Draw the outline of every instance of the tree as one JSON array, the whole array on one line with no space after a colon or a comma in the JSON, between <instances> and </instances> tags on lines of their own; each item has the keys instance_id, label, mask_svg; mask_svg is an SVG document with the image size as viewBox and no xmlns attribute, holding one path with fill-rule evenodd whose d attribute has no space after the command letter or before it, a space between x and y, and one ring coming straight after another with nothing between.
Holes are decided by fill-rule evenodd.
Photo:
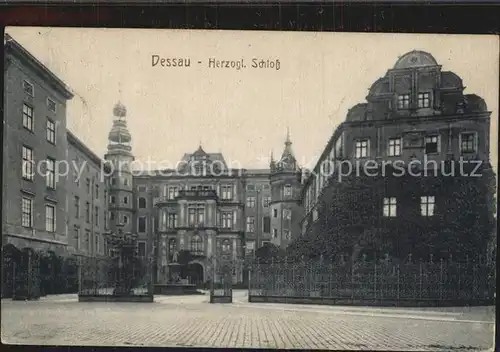
<instances>
[{"instance_id":1,"label":"tree","mask_svg":"<svg viewBox=\"0 0 500 352\"><path fill-rule=\"evenodd\" d=\"M380 258L387 254L403 261L410 253L415 258L428 259L431 253L435 258L446 257L452 251L454 258L484 254L495 230L494 225L494 209L495 176L489 165L484 163L476 173L481 177L472 177L471 173L474 165L465 166L460 174L459 163L448 162L445 166L447 173L413 175L407 171L402 175L386 165L385 170L379 169L377 176L355 175L345 176L341 182L334 180L323 190L318 202L318 218L305 235L296 240L287 250L289 255L295 257L317 258L321 255L328 257L348 254L354 262L364 253L368 258ZM434 196L434 216L421 216L421 196ZM396 217L383 217L384 198L396 198Z\"/></svg>"}]
</instances>

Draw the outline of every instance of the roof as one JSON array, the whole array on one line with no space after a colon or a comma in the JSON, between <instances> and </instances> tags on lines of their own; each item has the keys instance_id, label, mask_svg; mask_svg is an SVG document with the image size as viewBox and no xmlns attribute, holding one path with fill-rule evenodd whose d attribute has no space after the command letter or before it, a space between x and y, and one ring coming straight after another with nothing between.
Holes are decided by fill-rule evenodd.
<instances>
[{"instance_id":1,"label":"roof","mask_svg":"<svg viewBox=\"0 0 500 352\"><path fill-rule=\"evenodd\" d=\"M96 154L88 147L74 134L68 130L67 131L67 139L68 143L74 146L86 156L89 160L93 162L97 165L100 166L104 164L105 165L107 164Z\"/></svg>"},{"instance_id":2,"label":"roof","mask_svg":"<svg viewBox=\"0 0 500 352\"><path fill-rule=\"evenodd\" d=\"M19 43L12 38L9 34L4 34L4 49L6 54L11 54L22 61L33 69L53 87L57 91L67 99L72 99L74 95L66 84L51 71L42 63L29 52Z\"/></svg>"}]
</instances>

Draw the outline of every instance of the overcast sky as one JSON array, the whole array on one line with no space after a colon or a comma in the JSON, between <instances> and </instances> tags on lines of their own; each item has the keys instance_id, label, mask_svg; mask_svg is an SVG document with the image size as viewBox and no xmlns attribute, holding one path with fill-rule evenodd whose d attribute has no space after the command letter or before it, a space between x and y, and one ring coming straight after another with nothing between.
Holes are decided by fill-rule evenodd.
<instances>
[{"instance_id":1,"label":"overcast sky","mask_svg":"<svg viewBox=\"0 0 500 352\"><path fill-rule=\"evenodd\" d=\"M492 113L491 134L492 161L496 165L497 149L499 41L496 36L321 33L153 30L143 29L102 29L11 27L5 30L72 88L76 95L68 106L68 127L96 153L102 157L106 150L108 134L112 124L112 108L119 99L128 109L127 119L132 138L132 147L135 158L144 161L148 159L175 164L186 153L195 151L201 143L206 152L222 152L226 160L246 168L267 168L271 149L276 157L281 155L287 127L290 131L295 154L301 166L313 166L337 125L344 120L348 109L358 103L363 102L371 85L393 67L399 56L415 49L430 52L445 71L454 71L462 78L466 91L483 97ZM280 59L280 70L247 68L243 70L208 68L208 59L213 57L222 60L237 60L243 58L249 67L253 58ZM164 57L191 58L191 68L152 67L152 54Z\"/></svg>"}]
</instances>

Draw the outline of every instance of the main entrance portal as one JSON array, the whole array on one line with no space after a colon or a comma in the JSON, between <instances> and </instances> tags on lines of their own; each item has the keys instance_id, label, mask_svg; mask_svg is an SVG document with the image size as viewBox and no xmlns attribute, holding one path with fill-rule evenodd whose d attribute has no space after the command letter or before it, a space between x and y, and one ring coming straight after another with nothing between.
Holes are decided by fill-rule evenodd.
<instances>
[{"instance_id":1,"label":"main entrance portal","mask_svg":"<svg viewBox=\"0 0 500 352\"><path fill-rule=\"evenodd\" d=\"M190 263L188 266L187 270L187 274L189 278L189 283L192 284L199 286L203 285L204 281L204 270L203 266L199 263Z\"/></svg>"}]
</instances>

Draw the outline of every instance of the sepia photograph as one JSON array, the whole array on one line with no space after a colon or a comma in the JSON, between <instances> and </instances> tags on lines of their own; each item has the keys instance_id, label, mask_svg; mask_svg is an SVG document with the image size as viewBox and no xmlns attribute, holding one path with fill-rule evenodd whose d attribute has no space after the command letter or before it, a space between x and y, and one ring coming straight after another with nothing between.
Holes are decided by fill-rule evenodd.
<instances>
[{"instance_id":1,"label":"sepia photograph","mask_svg":"<svg viewBox=\"0 0 500 352\"><path fill-rule=\"evenodd\" d=\"M40 27L6 27L4 45L1 338L4 344L30 345L299 349L316 350L493 351L495 343L499 74L499 36L490 35L298 32Z\"/></svg>"}]
</instances>

